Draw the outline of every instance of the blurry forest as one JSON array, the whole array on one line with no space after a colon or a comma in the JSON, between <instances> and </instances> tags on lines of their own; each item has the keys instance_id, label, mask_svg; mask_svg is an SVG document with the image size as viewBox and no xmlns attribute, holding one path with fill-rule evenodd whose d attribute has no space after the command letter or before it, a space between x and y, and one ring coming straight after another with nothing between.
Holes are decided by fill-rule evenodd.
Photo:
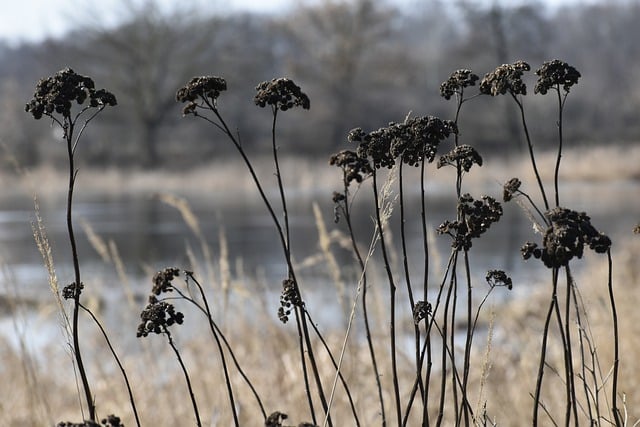
<instances>
[{"instance_id":1,"label":"blurry forest","mask_svg":"<svg viewBox=\"0 0 640 427\"><path fill-rule=\"evenodd\" d=\"M559 58L578 68L583 77L570 95L565 114L565 137L572 144L624 144L640 141L640 86L633 82L640 74L640 2L635 0L607 0L549 8L541 2L510 2L417 0L402 8L387 0L326 0L309 4L303 2L281 15L210 13L186 9L163 12L151 1L137 3L122 1L118 27L100 25L99 18L84 17L66 37L35 44L9 45L0 41L0 159L5 166L14 161L23 167L61 161L65 153L53 143L52 129L35 122L23 107L32 96L36 82L66 66L93 78L98 88L106 88L116 95L120 106L104 113L87 134L81 155L83 161L102 166L180 168L224 155L231 147L196 120L181 120L181 107L174 100L176 90L195 75L218 75L227 79L229 91L220 97L220 108L227 122L240 131L243 143L255 150L268 149L271 114L258 109L252 101L257 83L284 75L294 80L311 98L311 112L294 112L280 117L280 139L288 152L325 157L345 145L347 131L358 126L368 131L405 118L408 113L451 118L453 105L439 96L439 85L457 68L470 68L481 77L498 65L520 59L531 63L529 94L524 103L530 121L544 119L543 126L535 126L533 138L538 147L554 140L556 107L549 99L533 94L534 71L546 60ZM515 153L524 148L513 103L505 97L489 108L483 98L470 103L461 127L481 151L498 150L502 153Z\"/></svg>"}]
</instances>

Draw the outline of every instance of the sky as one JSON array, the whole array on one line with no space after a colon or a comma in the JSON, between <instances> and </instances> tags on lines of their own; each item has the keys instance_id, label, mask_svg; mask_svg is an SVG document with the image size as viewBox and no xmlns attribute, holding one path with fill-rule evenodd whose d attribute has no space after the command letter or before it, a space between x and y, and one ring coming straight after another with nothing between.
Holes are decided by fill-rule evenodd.
<instances>
[{"instance_id":1,"label":"sky","mask_svg":"<svg viewBox=\"0 0 640 427\"><path fill-rule=\"evenodd\" d=\"M49 37L57 37L63 35L83 13L90 13L101 16L103 21L110 22L115 19L114 11L124 0L91 0L87 1L75 0L11 0L2 2L2 9L0 13L0 38L12 44L23 42L37 42ZM178 4L187 4L199 6L210 9L223 5L226 11L235 11L248 10L259 12L274 13L292 6L302 1L307 3L314 0L183 0L157 0L166 7L170 9ZM544 0L551 5L556 5L563 2L581 0ZM409 4L420 0L394 0L400 3ZM522 2L522 0L498 0L505 5L515 1Z\"/></svg>"}]
</instances>

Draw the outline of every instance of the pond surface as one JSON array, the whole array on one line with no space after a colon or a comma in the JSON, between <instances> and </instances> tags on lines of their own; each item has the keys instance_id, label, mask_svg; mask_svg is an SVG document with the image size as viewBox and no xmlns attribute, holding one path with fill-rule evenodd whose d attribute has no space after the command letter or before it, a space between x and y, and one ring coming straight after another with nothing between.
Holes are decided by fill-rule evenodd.
<instances>
[{"instance_id":1,"label":"pond surface","mask_svg":"<svg viewBox=\"0 0 640 427\"><path fill-rule=\"evenodd\" d=\"M189 228L179 211L152 194L116 197L98 194L83 195L76 198L74 206L75 227L84 280L90 280L91 274L113 274L114 268L108 267L92 245L80 223L85 221L103 241L114 243L135 286L147 286L149 269L156 270L171 266L191 269L187 255L187 247L191 248L198 258L202 256L200 240ZM267 210L257 197L241 195L213 200L199 198L185 199L199 222L203 237L210 246L215 264L220 258L220 236L224 234L232 276L241 274L235 266L241 262L243 273L252 278L259 274L279 292L279 284L287 272L279 239ZM44 294L48 299L47 275L32 235L32 224L35 220L33 201L26 197L0 198L0 259L4 269L3 282L11 281L21 294L31 297ZM567 206L590 214L594 226L614 239L619 236L628 235L640 219L640 186L635 181L606 183L570 184L561 188ZM473 269L483 276L487 269L504 269L513 277L515 285L541 269L539 261L525 263L520 259L519 247L527 240L539 242L524 211L514 203L503 204L505 216L475 243L471 253ZM317 201L328 231L338 230L346 233L344 221L335 224L331 196L317 195L312 196L292 195L289 204L292 245L295 261L299 263L319 254L318 234L311 204ZM52 201L40 200L40 213L50 240L57 272L62 285L72 280L71 260L65 220L65 204L63 200ZM418 194L409 194L408 198L406 230L412 274L422 275L422 228L419 219L420 208ZM455 220L455 201L435 189L428 194L428 227L432 231L445 220ZM355 229L360 243L366 249L371 238L373 220L367 193L361 192L353 209ZM450 237L434 235L437 253L432 259L432 281L445 265L450 249ZM394 242L397 267L401 270L399 212L397 207L391 219L391 238ZM325 264L301 270L319 280L331 280ZM334 244L336 258L346 269L354 265L349 252ZM501 188L497 187L486 192L500 199ZM279 207L277 194L273 192L274 207Z\"/></svg>"}]
</instances>

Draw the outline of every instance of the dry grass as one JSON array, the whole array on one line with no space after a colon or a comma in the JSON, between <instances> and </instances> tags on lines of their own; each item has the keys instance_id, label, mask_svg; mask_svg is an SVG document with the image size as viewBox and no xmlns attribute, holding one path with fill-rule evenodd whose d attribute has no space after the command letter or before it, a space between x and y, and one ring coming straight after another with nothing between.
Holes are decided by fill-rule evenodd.
<instances>
[{"instance_id":1,"label":"dry grass","mask_svg":"<svg viewBox=\"0 0 640 427\"><path fill-rule=\"evenodd\" d=\"M493 328L491 347L478 336L473 358L470 396L481 405L486 401L488 414L502 426L518 426L531 417L533 389L539 354L540 334L548 297L548 283L543 278L538 282L516 284L522 296L495 305L485 312L484 324ZM310 419L300 402L305 401L304 385L299 367L299 349L292 325L283 325L276 319L277 297L251 278L235 276L232 281L226 309L220 321L242 365L262 396L268 412L278 410L288 413L295 423ZM0 388L0 426L50 425L62 419L77 420L80 407L72 373L72 361L62 340L55 340L31 356L3 344L3 382L21 386ZM160 335L134 341L137 316L130 304L122 303L104 309L120 311L115 325L111 324L111 335L124 360L145 425L190 425L193 421L185 386L174 357ZM640 268L635 261L640 245L637 238L618 245L614 257L614 280L619 304L622 364L620 390L625 393L630 420L640 419L640 373L635 366L635 356L640 350L634 332L640 320L638 309ZM204 319L196 320L197 312L186 311L189 321L186 330L176 329L175 334L192 376L202 414L207 425L226 426L232 423L220 365L211 338L204 328ZM612 363L610 347L610 318L606 303L606 259L590 254L580 263L587 268L577 273L577 282L587 306L593 340L605 376ZM97 399L99 414L118 413L126 425L134 425L122 380L97 331L87 328L84 333L85 347L92 362L88 369ZM351 387L363 425L377 425L380 420L370 363L360 327L357 322L346 349L342 370ZM235 371L232 380L238 395L241 425L261 425L263 421L246 385ZM375 315L376 323L374 340L382 357L384 391L392 390L385 353L386 313L382 308ZM337 425L353 425L344 390L338 385L332 416ZM414 374L409 351L400 355L400 377L404 402L406 402ZM226 262L217 261L210 269L216 273L209 289L213 301L223 290L223 282L230 280L222 270ZM325 387L330 387L335 374L325 352L319 351L318 355ZM337 327L325 332L332 349L338 354L345 332ZM545 402L552 412L554 392L560 397L563 389L559 379L550 379ZM113 286L112 278L92 278L93 293L101 292L101 286ZM374 299L384 299L384 286L374 280L371 289ZM39 325L53 322L52 314L43 312L34 322ZM549 363L560 363L561 353L552 349ZM347 299L358 277L347 277ZM391 413L392 395L386 397L387 413ZM418 423L420 408L417 404L412 421ZM410 319L406 316L400 322L409 330ZM325 243L322 257L326 258L328 249Z\"/></svg>"}]
</instances>

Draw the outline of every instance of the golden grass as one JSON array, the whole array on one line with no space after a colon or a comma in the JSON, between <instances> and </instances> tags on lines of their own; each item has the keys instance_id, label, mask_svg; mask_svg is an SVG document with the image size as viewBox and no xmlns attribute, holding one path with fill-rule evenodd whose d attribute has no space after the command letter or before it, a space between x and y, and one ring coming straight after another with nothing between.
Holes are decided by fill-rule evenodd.
<instances>
[{"instance_id":1,"label":"golden grass","mask_svg":"<svg viewBox=\"0 0 640 427\"><path fill-rule=\"evenodd\" d=\"M527 297L514 298L487 308L482 319L491 332L484 341L477 337L472 363L470 394L478 409L486 405L487 413L502 426L518 426L531 417L534 384L538 361L542 323L548 300L549 283L542 277L531 283L515 283L516 288ZM275 315L277 301L273 294L260 292L248 277L237 277L231 286L225 318L222 325L240 361L262 396L268 412L278 410L288 413L292 422L309 421L299 362L299 351L293 326L279 323ZM51 344L38 350L32 360L10 346L3 346L3 382L20 386L0 388L0 426L51 425L60 420L78 420L80 410L67 347L56 340ZM109 308L122 311L118 325L111 333L132 382L144 425L192 425L193 420L184 382L172 353L161 336L151 336L131 344L137 321L130 303ZM620 391L626 394L626 408L632 421L640 418L640 374L635 364L640 347L634 333L640 320L638 309L640 269L635 257L640 251L640 238L616 244L614 279L620 319L621 355ZM204 327L204 318L194 321L198 312L184 311L190 320L187 332L177 329L173 332L187 362L206 425L225 426L232 424L218 356L212 340ZM606 258L590 254L578 263L586 267L577 273L577 282L588 309L591 344L597 348L603 379L612 365L610 319L606 303ZM88 328L82 336L90 358L89 372L100 415L118 413L126 425L134 425L122 380L97 331ZM378 425L380 420L371 368L360 325L355 324L340 368L350 385L363 425ZM375 315L374 339L379 353L388 414L392 413L391 374L386 356L386 313L381 308ZM246 385L233 369L232 379L237 395L241 425L261 425L263 421ZM345 394L338 383L331 414L337 425L353 425ZM410 353L400 353L399 361L403 403L407 400L414 373ZM561 401L563 389L560 379L547 371L548 384L544 402L554 414L560 409L552 405L556 396ZM336 375L325 352L317 351L325 387L329 389ZM338 354L344 339L344 331L338 327L324 331L334 352ZM218 261L212 268L220 273L209 289L220 290L224 262ZM374 277L370 291L381 301L386 293ZM560 363L557 341L550 351L550 364ZM409 426L419 421L420 405L416 404ZM113 285L108 278L91 278L98 293L101 280ZM358 277L348 277L347 287L355 286ZM410 319L405 316L399 322L409 330ZM436 391L430 406L434 412L438 396ZM37 322L50 322L52 317L43 315Z\"/></svg>"}]
</instances>

